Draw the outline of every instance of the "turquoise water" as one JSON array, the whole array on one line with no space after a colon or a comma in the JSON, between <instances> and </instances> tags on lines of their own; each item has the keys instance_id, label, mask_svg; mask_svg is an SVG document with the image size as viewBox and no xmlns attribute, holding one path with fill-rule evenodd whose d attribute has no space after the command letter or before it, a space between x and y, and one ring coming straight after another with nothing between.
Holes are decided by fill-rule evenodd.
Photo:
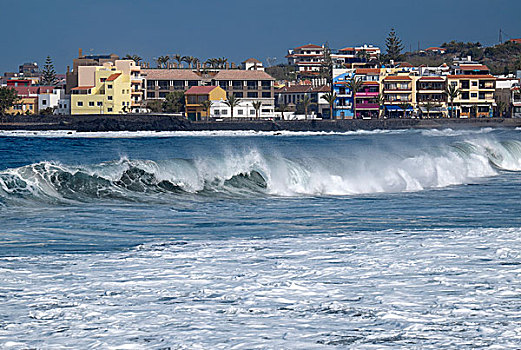
<instances>
[{"instance_id":1,"label":"turquoise water","mask_svg":"<svg viewBox=\"0 0 521 350\"><path fill-rule=\"evenodd\" d=\"M519 347L521 342L521 218L521 131L483 129L470 131L450 130L352 132L344 134L252 133L122 133L100 134L50 133L5 133L0 138L0 301L0 347L16 349L36 348L193 349L312 348L418 348Z\"/></svg>"}]
</instances>

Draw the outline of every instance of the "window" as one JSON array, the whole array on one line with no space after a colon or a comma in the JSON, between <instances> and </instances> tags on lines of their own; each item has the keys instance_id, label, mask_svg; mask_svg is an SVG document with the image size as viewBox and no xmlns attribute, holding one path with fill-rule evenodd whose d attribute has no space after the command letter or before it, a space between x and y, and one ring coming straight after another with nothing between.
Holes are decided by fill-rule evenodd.
<instances>
[{"instance_id":1,"label":"window","mask_svg":"<svg viewBox=\"0 0 521 350\"><path fill-rule=\"evenodd\" d=\"M147 98L155 98L155 92L147 92Z\"/></svg>"},{"instance_id":2,"label":"window","mask_svg":"<svg viewBox=\"0 0 521 350\"><path fill-rule=\"evenodd\" d=\"M80 108L81 107L83 106L83 102L82 101L78 101L77 104Z\"/></svg>"},{"instance_id":3,"label":"window","mask_svg":"<svg viewBox=\"0 0 521 350\"><path fill-rule=\"evenodd\" d=\"M122 106L125 106L127 104L124 102L122 102Z\"/></svg>"},{"instance_id":4,"label":"window","mask_svg":"<svg viewBox=\"0 0 521 350\"><path fill-rule=\"evenodd\" d=\"M112 85L108 84L110 85L107 85L108 90L109 89L112 89Z\"/></svg>"},{"instance_id":5,"label":"window","mask_svg":"<svg viewBox=\"0 0 521 350\"><path fill-rule=\"evenodd\" d=\"M243 98L244 95L243 92L234 92L233 95L238 98Z\"/></svg>"},{"instance_id":6,"label":"window","mask_svg":"<svg viewBox=\"0 0 521 350\"><path fill-rule=\"evenodd\" d=\"M471 96L473 98L477 98L477 93L472 93Z\"/></svg>"},{"instance_id":7,"label":"window","mask_svg":"<svg viewBox=\"0 0 521 350\"><path fill-rule=\"evenodd\" d=\"M97 104L97 106L101 106L104 104L102 102L98 101Z\"/></svg>"},{"instance_id":8,"label":"window","mask_svg":"<svg viewBox=\"0 0 521 350\"><path fill-rule=\"evenodd\" d=\"M468 100L469 98L469 93L467 92L463 92L462 94L461 92L461 96L460 94L462 100Z\"/></svg>"},{"instance_id":9,"label":"window","mask_svg":"<svg viewBox=\"0 0 521 350\"><path fill-rule=\"evenodd\" d=\"M475 87L478 85L477 81L472 81L472 86Z\"/></svg>"},{"instance_id":10,"label":"window","mask_svg":"<svg viewBox=\"0 0 521 350\"><path fill-rule=\"evenodd\" d=\"M106 80L106 78L100 78L100 82L105 82Z\"/></svg>"},{"instance_id":11,"label":"window","mask_svg":"<svg viewBox=\"0 0 521 350\"><path fill-rule=\"evenodd\" d=\"M262 92L262 97L265 98L271 98L272 96L271 97L271 92Z\"/></svg>"},{"instance_id":12,"label":"window","mask_svg":"<svg viewBox=\"0 0 521 350\"><path fill-rule=\"evenodd\" d=\"M248 98L258 98L258 92L248 92L247 95Z\"/></svg>"},{"instance_id":13,"label":"window","mask_svg":"<svg viewBox=\"0 0 521 350\"><path fill-rule=\"evenodd\" d=\"M125 94L126 89L125 91L123 88L122 93L123 94Z\"/></svg>"},{"instance_id":14,"label":"window","mask_svg":"<svg viewBox=\"0 0 521 350\"><path fill-rule=\"evenodd\" d=\"M214 114L216 115L220 115L220 110L214 110Z\"/></svg>"},{"instance_id":15,"label":"window","mask_svg":"<svg viewBox=\"0 0 521 350\"><path fill-rule=\"evenodd\" d=\"M250 111L250 115L255 115L256 111L253 109L251 110Z\"/></svg>"},{"instance_id":16,"label":"window","mask_svg":"<svg viewBox=\"0 0 521 350\"><path fill-rule=\"evenodd\" d=\"M59 104L59 107L60 109L63 108L62 104Z\"/></svg>"},{"instance_id":17,"label":"window","mask_svg":"<svg viewBox=\"0 0 521 350\"><path fill-rule=\"evenodd\" d=\"M166 97L168 94L168 92L159 92L159 97L162 98L166 98Z\"/></svg>"},{"instance_id":18,"label":"window","mask_svg":"<svg viewBox=\"0 0 521 350\"><path fill-rule=\"evenodd\" d=\"M111 96L107 96L108 101L109 100L113 100L113 97Z\"/></svg>"},{"instance_id":19,"label":"window","mask_svg":"<svg viewBox=\"0 0 521 350\"><path fill-rule=\"evenodd\" d=\"M89 101L89 107L93 107L94 106L94 102L93 101Z\"/></svg>"},{"instance_id":20,"label":"window","mask_svg":"<svg viewBox=\"0 0 521 350\"><path fill-rule=\"evenodd\" d=\"M243 114L243 109L239 109L238 111L238 115L243 115L244 113Z\"/></svg>"},{"instance_id":21,"label":"window","mask_svg":"<svg viewBox=\"0 0 521 350\"><path fill-rule=\"evenodd\" d=\"M113 110L114 109L109 107L107 110L108 112L112 112Z\"/></svg>"},{"instance_id":22,"label":"window","mask_svg":"<svg viewBox=\"0 0 521 350\"><path fill-rule=\"evenodd\" d=\"M46 100L42 100L42 105L47 105L47 101Z\"/></svg>"},{"instance_id":23,"label":"window","mask_svg":"<svg viewBox=\"0 0 521 350\"><path fill-rule=\"evenodd\" d=\"M228 114L228 110L227 109L223 109L225 110L222 110L222 115L227 115Z\"/></svg>"}]
</instances>

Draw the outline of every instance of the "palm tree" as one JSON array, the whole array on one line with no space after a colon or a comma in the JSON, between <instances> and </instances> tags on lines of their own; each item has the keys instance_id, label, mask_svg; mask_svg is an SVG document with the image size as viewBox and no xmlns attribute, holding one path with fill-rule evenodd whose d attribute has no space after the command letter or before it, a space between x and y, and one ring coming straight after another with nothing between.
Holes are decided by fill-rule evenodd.
<instances>
[{"instance_id":1,"label":"palm tree","mask_svg":"<svg viewBox=\"0 0 521 350\"><path fill-rule=\"evenodd\" d=\"M193 57L193 58L192 62L194 67L198 69L199 69L200 59L196 57Z\"/></svg>"},{"instance_id":2,"label":"palm tree","mask_svg":"<svg viewBox=\"0 0 521 350\"><path fill-rule=\"evenodd\" d=\"M408 109L409 109L410 105L408 102L401 102L399 105L399 106L403 111L403 117L406 118L406 114Z\"/></svg>"},{"instance_id":3,"label":"palm tree","mask_svg":"<svg viewBox=\"0 0 521 350\"><path fill-rule=\"evenodd\" d=\"M347 82L346 86L351 90L353 97L353 109L354 117L356 120L356 95L360 90L362 87L363 83L361 79L359 78L353 77Z\"/></svg>"},{"instance_id":4,"label":"palm tree","mask_svg":"<svg viewBox=\"0 0 521 350\"><path fill-rule=\"evenodd\" d=\"M333 111L335 102L337 98L337 94L335 93L327 93L321 97L323 99L327 102L328 102L330 109L330 119L333 119Z\"/></svg>"},{"instance_id":5,"label":"palm tree","mask_svg":"<svg viewBox=\"0 0 521 350\"><path fill-rule=\"evenodd\" d=\"M364 49L362 50L357 52L356 55L357 58L365 62L368 60L369 60L369 56L368 52Z\"/></svg>"},{"instance_id":6,"label":"palm tree","mask_svg":"<svg viewBox=\"0 0 521 350\"><path fill-rule=\"evenodd\" d=\"M176 54L172 56L172 59L176 61L177 61L178 67L179 68L181 68L182 60L183 56L180 55L180 54Z\"/></svg>"},{"instance_id":7,"label":"palm tree","mask_svg":"<svg viewBox=\"0 0 521 350\"><path fill-rule=\"evenodd\" d=\"M156 59L157 64L159 68L167 68L167 64L170 59L170 57L165 55L166 56L161 56Z\"/></svg>"},{"instance_id":8,"label":"palm tree","mask_svg":"<svg viewBox=\"0 0 521 350\"><path fill-rule=\"evenodd\" d=\"M221 68L224 69L226 68L226 66L228 59L224 57L223 57L219 59L221 63Z\"/></svg>"},{"instance_id":9,"label":"palm tree","mask_svg":"<svg viewBox=\"0 0 521 350\"><path fill-rule=\"evenodd\" d=\"M181 60L183 61L181 62L186 62L188 66L188 68L191 68L192 58L191 56L183 56Z\"/></svg>"},{"instance_id":10,"label":"palm tree","mask_svg":"<svg viewBox=\"0 0 521 350\"><path fill-rule=\"evenodd\" d=\"M281 113L281 119L283 120L285 119L284 112L288 110L288 106L285 104L283 103L279 105L278 109Z\"/></svg>"},{"instance_id":11,"label":"palm tree","mask_svg":"<svg viewBox=\"0 0 521 350\"><path fill-rule=\"evenodd\" d=\"M142 62L142 58L141 57L137 55L132 55L128 54L123 58L126 60L133 60L136 64L137 66L141 60Z\"/></svg>"},{"instance_id":12,"label":"palm tree","mask_svg":"<svg viewBox=\"0 0 521 350\"><path fill-rule=\"evenodd\" d=\"M210 100L206 100L202 102L201 101L201 106L205 109L206 113L206 120L208 120L210 115L210 109L212 105L212 101Z\"/></svg>"},{"instance_id":13,"label":"palm tree","mask_svg":"<svg viewBox=\"0 0 521 350\"><path fill-rule=\"evenodd\" d=\"M234 108L238 106L240 104L241 100L240 98L235 97L234 93L233 95L232 93L224 102L227 106L231 108L231 120L233 120L234 114Z\"/></svg>"},{"instance_id":14,"label":"palm tree","mask_svg":"<svg viewBox=\"0 0 521 350\"><path fill-rule=\"evenodd\" d=\"M308 113L308 109L309 107L312 103L310 97L307 95L306 95L298 102L304 107L305 115L305 120L307 120Z\"/></svg>"},{"instance_id":15,"label":"palm tree","mask_svg":"<svg viewBox=\"0 0 521 350\"><path fill-rule=\"evenodd\" d=\"M262 107L262 102L260 101L254 101L253 103L252 101L252 106L255 110L256 115L256 119L260 119L259 113L260 111L261 105Z\"/></svg>"},{"instance_id":16,"label":"palm tree","mask_svg":"<svg viewBox=\"0 0 521 350\"><path fill-rule=\"evenodd\" d=\"M425 109L427 113L427 118L430 118L430 113L433 108L436 107L429 99L424 105Z\"/></svg>"},{"instance_id":17,"label":"palm tree","mask_svg":"<svg viewBox=\"0 0 521 350\"><path fill-rule=\"evenodd\" d=\"M378 103L379 107L379 114L378 118L380 119L381 113L384 108L385 101L385 97L381 94L378 94L376 98L376 102Z\"/></svg>"},{"instance_id":18,"label":"palm tree","mask_svg":"<svg viewBox=\"0 0 521 350\"><path fill-rule=\"evenodd\" d=\"M451 114L450 112L451 118L454 118L454 100L460 95L461 91L456 85L450 84L449 84L445 90L446 95L447 94L450 101L451 107Z\"/></svg>"},{"instance_id":19,"label":"palm tree","mask_svg":"<svg viewBox=\"0 0 521 350\"><path fill-rule=\"evenodd\" d=\"M497 104L497 107L498 117L502 117L504 113L504 111L508 108L507 104L503 101L499 101Z\"/></svg>"}]
</instances>

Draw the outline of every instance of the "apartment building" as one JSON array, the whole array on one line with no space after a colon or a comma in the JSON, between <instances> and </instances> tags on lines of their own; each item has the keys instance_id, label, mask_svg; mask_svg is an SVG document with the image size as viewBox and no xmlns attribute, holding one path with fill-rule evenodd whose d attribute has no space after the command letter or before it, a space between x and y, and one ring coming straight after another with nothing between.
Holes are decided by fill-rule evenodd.
<instances>
[{"instance_id":1,"label":"apartment building","mask_svg":"<svg viewBox=\"0 0 521 350\"><path fill-rule=\"evenodd\" d=\"M18 96L18 100L11 108L7 109L6 113L11 115L22 114L36 114L38 110L38 94L40 87L36 86L10 86L10 88L15 90Z\"/></svg>"},{"instance_id":2,"label":"apartment building","mask_svg":"<svg viewBox=\"0 0 521 350\"><path fill-rule=\"evenodd\" d=\"M423 118L448 117L447 100L447 94L445 93L447 81L446 77L442 76L421 76L416 83L416 95L417 109L421 114Z\"/></svg>"},{"instance_id":3,"label":"apartment building","mask_svg":"<svg viewBox=\"0 0 521 350\"><path fill-rule=\"evenodd\" d=\"M77 68L78 78L78 86L71 89L71 114L115 114L128 113L140 108L142 97L142 82L138 79L140 76L140 67L135 65L135 62L131 60L117 60L114 64L107 62L100 66L80 66Z\"/></svg>"},{"instance_id":4,"label":"apartment building","mask_svg":"<svg viewBox=\"0 0 521 350\"><path fill-rule=\"evenodd\" d=\"M65 90L60 88L47 86L47 87L43 86L39 87L38 96L38 113L48 108L58 109L59 105L59 101L65 99Z\"/></svg>"},{"instance_id":5,"label":"apartment building","mask_svg":"<svg viewBox=\"0 0 521 350\"><path fill-rule=\"evenodd\" d=\"M289 50L287 57L289 66L290 65L296 66L298 73L317 74L320 70L320 68L324 61L325 48L322 46L312 44L308 44Z\"/></svg>"},{"instance_id":6,"label":"apartment building","mask_svg":"<svg viewBox=\"0 0 521 350\"><path fill-rule=\"evenodd\" d=\"M355 103L357 118L368 119L372 119L379 118L380 114L380 109L381 107L378 99L380 95L380 77L381 69L377 68L359 68L355 70L355 78L363 82L362 86L355 96Z\"/></svg>"},{"instance_id":7,"label":"apartment building","mask_svg":"<svg viewBox=\"0 0 521 350\"><path fill-rule=\"evenodd\" d=\"M82 50L80 47L78 54L78 58L73 59L73 67L72 72L67 66L65 92L68 96L70 94L72 89L79 86L78 75L79 67L86 66L101 66L106 63L110 63L115 64L116 61L119 60L119 56L114 54L100 55L84 55Z\"/></svg>"},{"instance_id":8,"label":"apartment building","mask_svg":"<svg viewBox=\"0 0 521 350\"><path fill-rule=\"evenodd\" d=\"M186 91L192 87L203 85L203 77L188 69L142 69L142 74L146 82L144 85L145 89L145 96L146 100L163 99L170 93L176 91Z\"/></svg>"},{"instance_id":9,"label":"apartment building","mask_svg":"<svg viewBox=\"0 0 521 350\"><path fill-rule=\"evenodd\" d=\"M409 75L390 75L383 78L382 83L382 92L384 99L385 116L392 118L411 117L415 111L416 101L416 86L415 82L417 77Z\"/></svg>"},{"instance_id":10,"label":"apartment building","mask_svg":"<svg viewBox=\"0 0 521 350\"><path fill-rule=\"evenodd\" d=\"M355 47L346 47L339 50L331 54L331 58L335 66L340 67L355 68L356 65L362 63L369 61L377 60L381 53L380 48L372 45L366 45Z\"/></svg>"},{"instance_id":11,"label":"apartment building","mask_svg":"<svg viewBox=\"0 0 521 350\"><path fill-rule=\"evenodd\" d=\"M351 70L336 74L335 74L333 78L333 91L337 96L333 112L333 119L353 119L354 115L353 110L353 96L352 92L348 86L348 81L352 79L355 75L355 72Z\"/></svg>"},{"instance_id":12,"label":"apartment building","mask_svg":"<svg viewBox=\"0 0 521 350\"><path fill-rule=\"evenodd\" d=\"M241 99L243 103L250 105L255 101L260 101L262 105L260 118L266 118L274 116L275 101L274 86L275 79L265 72L258 70L221 70L211 78L210 85L219 86L225 91L229 97L232 94Z\"/></svg>"},{"instance_id":13,"label":"apartment building","mask_svg":"<svg viewBox=\"0 0 521 350\"><path fill-rule=\"evenodd\" d=\"M484 117L493 116L493 107L495 104L494 94L496 85L496 78L493 76L488 74L482 75L474 74L456 75L448 75L448 84L458 87L460 91L460 93L454 101L455 117L465 118L474 117Z\"/></svg>"}]
</instances>

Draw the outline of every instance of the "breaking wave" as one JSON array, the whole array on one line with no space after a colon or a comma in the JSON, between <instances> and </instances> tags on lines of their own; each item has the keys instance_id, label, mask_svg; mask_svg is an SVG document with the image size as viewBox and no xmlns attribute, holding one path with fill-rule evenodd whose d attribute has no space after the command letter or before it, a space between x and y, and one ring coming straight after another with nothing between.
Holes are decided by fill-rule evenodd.
<instances>
[{"instance_id":1,"label":"breaking wave","mask_svg":"<svg viewBox=\"0 0 521 350\"><path fill-rule=\"evenodd\" d=\"M257 150L214 158L188 159L173 159L160 161L123 159L92 165L73 166L52 162L41 162L0 172L0 200L5 203L21 200L32 200L52 202L87 201L94 199L108 199L138 201L153 199L165 200L173 196L191 195L204 196L308 196L352 195L374 193L415 191L469 183L477 179L496 175L501 171L521 171L521 141L499 141L483 139L471 141L464 141L426 151L414 150L395 152L379 150L366 154L349 154L326 158L288 158L263 154Z\"/></svg>"}]
</instances>

